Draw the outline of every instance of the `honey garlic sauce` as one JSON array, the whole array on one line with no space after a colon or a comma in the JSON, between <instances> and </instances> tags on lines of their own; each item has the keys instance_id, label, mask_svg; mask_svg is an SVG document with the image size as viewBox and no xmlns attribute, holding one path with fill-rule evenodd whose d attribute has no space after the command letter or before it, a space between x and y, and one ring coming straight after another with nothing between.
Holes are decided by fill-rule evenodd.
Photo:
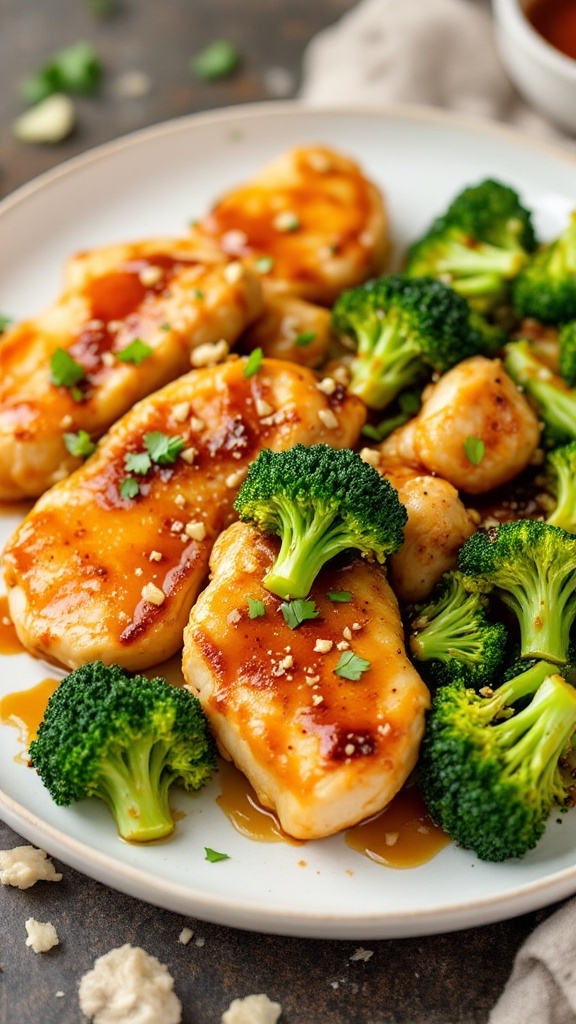
<instances>
[{"instance_id":1,"label":"honey garlic sauce","mask_svg":"<svg viewBox=\"0 0 576 1024\"><path fill-rule=\"evenodd\" d=\"M260 842L285 842L292 845L301 845L301 841L297 840L283 832L275 814L262 806L246 777L227 760L220 759L217 779L220 785L220 795L215 800L237 831L247 838Z\"/></svg>"},{"instance_id":2,"label":"honey garlic sauce","mask_svg":"<svg viewBox=\"0 0 576 1024\"><path fill-rule=\"evenodd\" d=\"M8 601L6 595L0 595L0 656L6 656L21 653L25 650L18 637L15 628L9 616Z\"/></svg>"},{"instance_id":3,"label":"honey garlic sauce","mask_svg":"<svg viewBox=\"0 0 576 1024\"><path fill-rule=\"evenodd\" d=\"M7 544L3 561L12 618L28 651L73 668L98 657L136 671L167 659L182 646L182 632L191 607L206 577L209 553L215 538L233 517L233 503L248 465L263 446L277 450L315 441L346 447L354 443L364 421L365 411L357 398L342 395L336 411L343 426L337 430L326 428L316 413L330 401L316 388L317 378L309 369L266 359L257 374L246 379L243 360L232 360L218 366L194 371L146 399L114 426L88 463L41 498ZM144 452L143 435L154 431L183 440L182 455L169 465L153 463L144 474L130 473L125 464L126 455ZM137 482L139 492L132 498L122 498L120 488L127 475ZM258 414L262 400L281 413L280 420Z\"/></svg>"},{"instance_id":4,"label":"honey garlic sauce","mask_svg":"<svg viewBox=\"0 0 576 1024\"><path fill-rule=\"evenodd\" d=\"M17 762L28 764L28 758L27 753L30 742L35 738L39 725L43 719L48 701L60 683L60 679L46 678L34 686L24 690L11 693L0 699L0 723L15 726L18 730L18 738L24 749L15 758Z\"/></svg>"},{"instance_id":5,"label":"honey garlic sauce","mask_svg":"<svg viewBox=\"0 0 576 1024\"><path fill-rule=\"evenodd\" d=\"M421 794L415 785L407 785L380 814L348 830L345 835L345 842L349 847L381 865L398 869L413 868L426 863L450 843L450 839L428 816Z\"/></svg>"},{"instance_id":6,"label":"honey garlic sauce","mask_svg":"<svg viewBox=\"0 0 576 1024\"><path fill-rule=\"evenodd\" d=\"M555 48L569 57L576 59L576 6L573 0L533 0L528 5L525 11L526 18L543 38Z\"/></svg>"}]
</instances>

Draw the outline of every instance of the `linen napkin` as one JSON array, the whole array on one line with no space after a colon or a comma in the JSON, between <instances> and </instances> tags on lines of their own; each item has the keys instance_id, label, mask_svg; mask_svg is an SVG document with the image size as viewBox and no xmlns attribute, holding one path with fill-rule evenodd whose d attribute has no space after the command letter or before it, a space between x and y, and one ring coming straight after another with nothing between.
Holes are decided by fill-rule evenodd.
<instances>
[{"instance_id":1,"label":"linen napkin","mask_svg":"<svg viewBox=\"0 0 576 1024\"><path fill-rule=\"evenodd\" d=\"M441 107L478 117L506 122L528 133L562 140L564 136L524 102L508 79L498 56L488 0L362 0L352 10L313 39L304 52L300 98L312 106L358 106L377 108L390 104L409 103ZM570 901L535 930L518 953L510 979L489 1018L489 1024L576 1024L576 900Z\"/></svg>"},{"instance_id":2,"label":"linen napkin","mask_svg":"<svg viewBox=\"0 0 576 1024\"><path fill-rule=\"evenodd\" d=\"M362 0L334 25L321 32L309 43L303 58L300 98L313 106L356 105L375 108L398 103L422 104L445 108L474 116L504 121L530 133L555 138L564 137L546 119L531 108L518 94L505 74L495 44L492 18L487 0Z\"/></svg>"}]
</instances>

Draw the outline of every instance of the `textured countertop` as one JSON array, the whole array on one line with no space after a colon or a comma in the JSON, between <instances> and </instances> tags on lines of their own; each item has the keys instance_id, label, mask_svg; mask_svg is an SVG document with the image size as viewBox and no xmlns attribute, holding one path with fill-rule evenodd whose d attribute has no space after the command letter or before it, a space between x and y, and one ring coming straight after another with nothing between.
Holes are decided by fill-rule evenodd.
<instances>
[{"instance_id":1,"label":"textured countertop","mask_svg":"<svg viewBox=\"0 0 576 1024\"><path fill-rule=\"evenodd\" d=\"M516 950L536 924L553 911L554 907L505 922L457 933L413 939L362 942L307 940L250 933L183 918L114 891L55 861L64 878L58 884L40 883L26 893L0 885L0 1024L80 1024L77 983L98 956L126 942L142 946L170 968L183 1008L183 1024L217 1024L233 998L263 991L283 1006L282 1024L484 1024L508 976ZM205 0L119 0L115 14L101 21L95 17L89 0L0 0L0 195L5 195L44 171L89 148L146 125L193 112L240 103L293 97L299 85L301 53L309 37L353 6L352 0ZM38 68L54 51L84 38L93 42L106 70L99 96L80 100L78 127L68 141L52 146L23 145L11 135L10 124L23 108L18 92L18 81ZM189 58L214 38L233 39L242 54L242 68L233 78L213 83L196 81L188 72ZM25 945L27 917L55 923L61 944L46 954L36 955ZM123 75L135 71L149 76L147 95L127 97ZM25 841L0 822L0 850ZM368 961L351 959L360 945L374 952ZM179 943L178 936L185 925L195 933L187 946Z\"/></svg>"}]
</instances>

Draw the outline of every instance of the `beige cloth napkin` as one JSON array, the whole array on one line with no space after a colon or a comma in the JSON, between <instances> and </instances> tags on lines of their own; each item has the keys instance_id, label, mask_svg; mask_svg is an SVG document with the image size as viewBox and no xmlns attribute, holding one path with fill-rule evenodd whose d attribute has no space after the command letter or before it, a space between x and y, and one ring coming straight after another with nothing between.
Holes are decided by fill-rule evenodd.
<instances>
[{"instance_id":1,"label":"beige cloth napkin","mask_svg":"<svg viewBox=\"0 0 576 1024\"><path fill-rule=\"evenodd\" d=\"M485 0L363 0L336 23L314 38L305 51L302 68L303 76L300 98L314 106L353 105L372 107L398 103L425 104L507 122L527 132L560 139L560 133L522 100L507 78L497 52L489 3Z\"/></svg>"},{"instance_id":2,"label":"beige cloth napkin","mask_svg":"<svg viewBox=\"0 0 576 1024\"><path fill-rule=\"evenodd\" d=\"M488 0L363 0L337 23L314 38L304 53L301 99L314 106L355 105L377 108L387 104L408 103L434 106L510 123L526 132L559 139L564 137L521 99L507 79L497 52ZM489 1024L576 1024L576 900L572 900L537 928L519 951L511 977L489 1020Z\"/></svg>"}]
</instances>

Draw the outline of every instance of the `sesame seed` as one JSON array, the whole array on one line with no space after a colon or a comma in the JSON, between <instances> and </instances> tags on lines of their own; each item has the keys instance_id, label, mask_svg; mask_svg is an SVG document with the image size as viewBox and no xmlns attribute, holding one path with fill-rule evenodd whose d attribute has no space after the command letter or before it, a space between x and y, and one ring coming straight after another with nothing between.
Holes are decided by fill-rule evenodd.
<instances>
[{"instance_id":1,"label":"sesame seed","mask_svg":"<svg viewBox=\"0 0 576 1024\"><path fill-rule=\"evenodd\" d=\"M188 418L190 411L190 402L185 401L175 405L172 409L172 415L174 419L178 422L184 422Z\"/></svg>"},{"instance_id":2,"label":"sesame seed","mask_svg":"<svg viewBox=\"0 0 576 1024\"><path fill-rule=\"evenodd\" d=\"M332 395L335 391L337 387L337 384L333 377L326 377L316 384L317 389L324 394L328 396Z\"/></svg>"},{"instance_id":3,"label":"sesame seed","mask_svg":"<svg viewBox=\"0 0 576 1024\"><path fill-rule=\"evenodd\" d=\"M330 409L320 409L318 412L318 417L325 427L331 430L339 427L339 422L334 412Z\"/></svg>"},{"instance_id":4,"label":"sesame seed","mask_svg":"<svg viewBox=\"0 0 576 1024\"><path fill-rule=\"evenodd\" d=\"M349 757L355 752L355 748L354 744L350 743L346 744L346 745L344 749L344 753Z\"/></svg>"},{"instance_id":5,"label":"sesame seed","mask_svg":"<svg viewBox=\"0 0 576 1024\"><path fill-rule=\"evenodd\" d=\"M186 504L186 499L184 495L180 493L175 495L174 501L176 505L180 508L184 508Z\"/></svg>"},{"instance_id":6,"label":"sesame seed","mask_svg":"<svg viewBox=\"0 0 576 1024\"><path fill-rule=\"evenodd\" d=\"M242 483L246 476L248 471L247 467L243 467L232 473L225 479L225 483L228 488L234 488L238 486Z\"/></svg>"},{"instance_id":7,"label":"sesame seed","mask_svg":"<svg viewBox=\"0 0 576 1024\"><path fill-rule=\"evenodd\" d=\"M142 589L141 594L143 599L149 603L160 607L164 602L166 596L162 590L154 584L149 581Z\"/></svg>"},{"instance_id":8,"label":"sesame seed","mask_svg":"<svg viewBox=\"0 0 576 1024\"><path fill-rule=\"evenodd\" d=\"M380 454L377 450L366 447L360 451L360 456L362 460L369 465L373 466L374 468L378 467L380 460Z\"/></svg>"},{"instance_id":9,"label":"sesame seed","mask_svg":"<svg viewBox=\"0 0 576 1024\"><path fill-rule=\"evenodd\" d=\"M295 211L285 210L277 214L273 221L273 225L275 229L281 232L290 232L296 230L300 227L300 221Z\"/></svg>"},{"instance_id":10,"label":"sesame seed","mask_svg":"<svg viewBox=\"0 0 576 1024\"><path fill-rule=\"evenodd\" d=\"M193 936L193 932L189 927L183 928L178 937L178 940L181 944L186 945L190 942Z\"/></svg>"},{"instance_id":11,"label":"sesame seed","mask_svg":"<svg viewBox=\"0 0 576 1024\"><path fill-rule=\"evenodd\" d=\"M198 454L198 450L193 447L189 447L181 451L180 458L185 462L190 465L194 464L195 459Z\"/></svg>"},{"instance_id":12,"label":"sesame seed","mask_svg":"<svg viewBox=\"0 0 576 1024\"><path fill-rule=\"evenodd\" d=\"M238 283L244 276L245 271L243 265L239 262L234 262L227 265L224 270L224 276L229 283L232 284Z\"/></svg>"},{"instance_id":13,"label":"sesame seed","mask_svg":"<svg viewBox=\"0 0 576 1024\"><path fill-rule=\"evenodd\" d=\"M161 280L164 275L164 270L159 266L155 265L151 265L144 268L138 275L141 284L147 287L155 285Z\"/></svg>"},{"instance_id":14,"label":"sesame seed","mask_svg":"<svg viewBox=\"0 0 576 1024\"><path fill-rule=\"evenodd\" d=\"M314 648L314 652L321 653L328 653L332 649L333 645L333 641L327 639L317 638L315 644Z\"/></svg>"},{"instance_id":15,"label":"sesame seed","mask_svg":"<svg viewBox=\"0 0 576 1024\"><path fill-rule=\"evenodd\" d=\"M274 411L273 407L267 402L263 399L257 396L255 403L256 412L259 418L270 416Z\"/></svg>"},{"instance_id":16,"label":"sesame seed","mask_svg":"<svg viewBox=\"0 0 576 1024\"><path fill-rule=\"evenodd\" d=\"M311 686L315 684L320 681L320 675L316 675L312 676L306 676L305 679L306 683Z\"/></svg>"},{"instance_id":17,"label":"sesame seed","mask_svg":"<svg viewBox=\"0 0 576 1024\"><path fill-rule=\"evenodd\" d=\"M229 346L225 339L221 339L213 344L207 344L201 345L192 351L190 358L191 365L196 368L207 366L213 366L223 361L229 353Z\"/></svg>"},{"instance_id":18,"label":"sesame seed","mask_svg":"<svg viewBox=\"0 0 576 1024\"><path fill-rule=\"evenodd\" d=\"M64 430L68 430L73 424L73 419L71 415L68 414L61 418L60 424L60 428Z\"/></svg>"},{"instance_id":19,"label":"sesame seed","mask_svg":"<svg viewBox=\"0 0 576 1024\"><path fill-rule=\"evenodd\" d=\"M346 626L343 630L343 637L347 640L351 640L352 638L352 633L350 627Z\"/></svg>"},{"instance_id":20,"label":"sesame seed","mask_svg":"<svg viewBox=\"0 0 576 1024\"><path fill-rule=\"evenodd\" d=\"M196 522L188 522L185 528L185 532L188 537L199 542L205 539L206 533L205 523L198 521Z\"/></svg>"},{"instance_id":21,"label":"sesame seed","mask_svg":"<svg viewBox=\"0 0 576 1024\"><path fill-rule=\"evenodd\" d=\"M206 425L204 420L199 417L193 416L190 421L190 427L192 431L196 432L200 432L204 429Z\"/></svg>"},{"instance_id":22,"label":"sesame seed","mask_svg":"<svg viewBox=\"0 0 576 1024\"><path fill-rule=\"evenodd\" d=\"M362 629L362 625L358 622L354 622L351 627L353 631L358 631Z\"/></svg>"}]
</instances>

